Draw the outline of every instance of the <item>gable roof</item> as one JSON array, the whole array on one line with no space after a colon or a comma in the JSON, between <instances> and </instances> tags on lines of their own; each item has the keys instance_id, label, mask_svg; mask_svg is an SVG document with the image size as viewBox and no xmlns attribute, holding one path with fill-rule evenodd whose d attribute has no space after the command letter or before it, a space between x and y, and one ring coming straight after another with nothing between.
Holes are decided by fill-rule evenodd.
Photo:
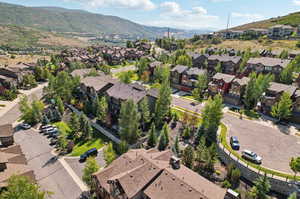
<instances>
[{"instance_id":1,"label":"gable roof","mask_svg":"<svg viewBox=\"0 0 300 199\"><path fill-rule=\"evenodd\" d=\"M263 57L259 57L261 58L250 58L247 63L248 64L261 64L265 66L269 66L273 67L276 66L280 66L284 68L285 67L290 63L290 60L281 59L277 58Z\"/></svg>"},{"instance_id":2,"label":"gable roof","mask_svg":"<svg viewBox=\"0 0 300 199\"><path fill-rule=\"evenodd\" d=\"M93 76L85 77L85 78L81 80L81 83L88 87L92 87L93 88L97 91L101 90L102 89L109 84L113 84L117 82L117 80L116 80L111 77L107 75L102 75L100 76Z\"/></svg>"},{"instance_id":3,"label":"gable roof","mask_svg":"<svg viewBox=\"0 0 300 199\"><path fill-rule=\"evenodd\" d=\"M91 68L86 68L84 69L75 69L75 70L71 72L71 76L75 77L78 76L81 78L82 78L86 75L90 73L92 70Z\"/></svg>"},{"instance_id":4,"label":"gable roof","mask_svg":"<svg viewBox=\"0 0 300 199\"><path fill-rule=\"evenodd\" d=\"M180 65L176 65L175 67L171 69L171 72L183 73L184 71L188 70L189 67L188 66Z\"/></svg>"},{"instance_id":5,"label":"gable roof","mask_svg":"<svg viewBox=\"0 0 300 199\"><path fill-rule=\"evenodd\" d=\"M148 93L144 90L141 90L139 86L132 85L123 83L121 82L119 82L117 83L109 89L107 91L108 96L118 99L122 100L126 100L131 99L136 103L137 103L144 98L147 94Z\"/></svg>"},{"instance_id":6,"label":"gable roof","mask_svg":"<svg viewBox=\"0 0 300 199\"><path fill-rule=\"evenodd\" d=\"M297 89L297 87L290 85L283 84L274 82L272 82L271 81L270 86L268 89L269 91L278 92L286 92L290 95L293 96Z\"/></svg>"},{"instance_id":7,"label":"gable roof","mask_svg":"<svg viewBox=\"0 0 300 199\"><path fill-rule=\"evenodd\" d=\"M247 85L250 80L250 78L246 77L244 77L240 79L238 78L234 79L233 82L237 82L239 85L244 86L242 85Z\"/></svg>"},{"instance_id":8,"label":"gable roof","mask_svg":"<svg viewBox=\"0 0 300 199\"><path fill-rule=\"evenodd\" d=\"M237 56L221 55L210 55L208 58L208 60L216 60L220 62L230 62L230 61L236 64L240 62L241 60L241 56Z\"/></svg>"},{"instance_id":9,"label":"gable roof","mask_svg":"<svg viewBox=\"0 0 300 199\"><path fill-rule=\"evenodd\" d=\"M195 67L192 67L190 68L186 71L187 76L188 75L197 75L206 74L206 70Z\"/></svg>"},{"instance_id":10,"label":"gable roof","mask_svg":"<svg viewBox=\"0 0 300 199\"><path fill-rule=\"evenodd\" d=\"M216 73L213 77L213 79L222 80L227 83L228 83L232 82L235 78L235 76L227 74L221 73Z\"/></svg>"}]
</instances>

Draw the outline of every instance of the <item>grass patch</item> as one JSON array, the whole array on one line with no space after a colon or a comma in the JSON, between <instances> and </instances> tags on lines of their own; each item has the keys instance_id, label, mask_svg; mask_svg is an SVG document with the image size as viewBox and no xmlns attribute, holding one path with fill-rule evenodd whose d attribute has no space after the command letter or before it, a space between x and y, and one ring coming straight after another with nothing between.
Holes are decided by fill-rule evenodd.
<instances>
[{"instance_id":1,"label":"grass patch","mask_svg":"<svg viewBox=\"0 0 300 199\"><path fill-rule=\"evenodd\" d=\"M88 150L94 148L100 149L101 148L104 146L104 141L100 138L94 138L86 142L80 142L75 145L71 154L71 156L79 156Z\"/></svg>"},{"instance_id":2,"label":"grass patch","mask_svg":"<svg viewBox=\"0 0 300 199\"><path fill-rule=\"evenodd\" d=\"M191 111L186 111L183 109L178 110L177 107L175 108L171 108L172 113L176 113L178 116L180 121L182 121L184 117L184 114L185 112L191 114L198 116L199 116L201 117L201 115L197 113L195 113ZM201 125L202 123L202 118L200 118L198 117L197 120L197 126Z\"/></svg>"},{"instance_id":3,"label":"grass patch","mask_svg":"<svg viewBox=\"0 0 300 199\"><path fill-rule=\"evenodd\" d=\"M276 171L263 167L259 165L257 165L242 158L240 154L233 150L232 149L227 142L226 138L227 136L227 127L223 124L220 125L221 129L221 132L219 138L223 146L235 156L239 158L239 160L240 160L245 163L256 169L268 174L275 176L277 176L289 179L294 180L294 176L292 175L287 174ZM298 176L297 175L296 180L300 180L300 176Z\"/></svg>"}]
</instances>

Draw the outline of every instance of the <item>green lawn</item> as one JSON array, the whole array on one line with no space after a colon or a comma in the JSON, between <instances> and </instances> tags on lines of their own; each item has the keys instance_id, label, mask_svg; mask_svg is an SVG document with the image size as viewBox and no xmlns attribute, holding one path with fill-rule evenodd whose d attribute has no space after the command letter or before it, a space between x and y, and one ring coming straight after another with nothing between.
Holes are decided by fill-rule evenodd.
<instances>
[{"instance_id":1,"label":"green lawn","mask_svg":"<svg viewBox=\"0 0 300 199\"><path fill-rule=\"evenodd\" d=\"M73 149L72 153L69 155L74 156L79 156L88 150L92 148L96 148L99 149L103 147L104 145L104 141L100 138L93 138L92 140L85 142L81 142L77 143Z\"/></svg>"},{"instance_id":2,"label":"green lawn","mask_svg":"<svg viewBox=\"0 0 300 199\"><path fill-rule=\"evenodd\" d=\"M295 176L284 173L283 173L266 168L259 165L257 165L242 158L236 151L232 150L232 149L227 142L226 138L227 134L227 127L223 124L220 125L221 129L221 133L219 138L223 146L235 156L239 158L239 160L240 160L254 168L255 168L265 173L270 174L272 175L281 177L290 179L294 179L294 177ZM300 180L300 176L297 176L296 179L299 180Z\"/></svg>"}]
</instances>

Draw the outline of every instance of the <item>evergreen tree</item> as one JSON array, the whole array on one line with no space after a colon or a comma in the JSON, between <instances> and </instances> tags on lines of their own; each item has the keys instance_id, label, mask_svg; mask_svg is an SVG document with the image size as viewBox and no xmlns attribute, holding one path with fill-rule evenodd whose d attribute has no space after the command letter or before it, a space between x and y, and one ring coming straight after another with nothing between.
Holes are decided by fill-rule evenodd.
<instances>
[{"instance_id":1,"label":"evergreen tree","mask_svg":"<svg viewBox=\"0 0 300 199\"><path fill-rule=\"evenodd\" d=\"M195 143L193 144L198 145L200 141L200 140L205 134L205 129L203 125L200 125L197 131L196 138L195 139Z\"/></svg>"},{"instance_id":2,"label":"evergreen tree","mask_svg":"<svg viewBox=\"0 0 300 199\"><path fill-rule=\"evenodd\" d=\"M64 109L65 111L63 102L60 97L57 97L56 102L56 103L58 110L62 116L64 113Z\"/></svg>"},{"instance_id":3,"label":"evergreen tree","mask_svg":"<svg viewBox=\"0 0 300 199\"><path fill-rule=\"evenodd\" d=\"M193 146L188 146L184 149L182 157L183 164L187 167L191 169L193 169L195 157L193 148L191 147Z\"/></svg>"},{"instance_id":4,"label":"evergreen tree","mask_svg":"<svg viewBox=\"0 0 300 199\"><path fill-rule=\"evenodd\" d=\"M292 84L293 82L293 78L294 66L293 62L291 63L283 69L281 73L280 74L280 82L286 84Z\"/></svg>"},{"instance_id":5,"label":"evergreen tree","mask_svg":"<svg viewBox=\"0 0 300 199\"><path fill-rule=\"evenodd\" d=\"M190 57L187 55L182 55L180 56L179 56L176 62L177 65L182 65L191 67L192 65L192 61L191 57Z\"/></svg>"},{"instance_id":6,"label":"evergreen tree","mask_svg":"<svg viewBox=\"0 0 300 199\"><path fill-rule=\"evenodd\" d=\"M143 130L145 129L147 124L151 121L151 116L149 108L148 100L149 99L145 98L139 103L139 108L141 119L142 128Z\"/></svg>"},{"instance_id":7,"label":"evergreen tree","mask_svg":"<svg viewBox=\"0 0 300 199\"><path fill-rule=\"evenodd\" d=\"M261 177L257 179L254 183L255 184L250 191L250 196L255 199L264 199L268 198L267 194L270 190L270 186L271 187L266 175L263 177Z\"/></svg>"},{"instance_id":8,"label":"evergreen tree","mask_svg":"<svg viewBox=\"0 0 300 199\"><path fill-rule=\"evenodd\" d=\"M174 145L174 149L176 154L179 155L180 153L179 139L177 135L175 141Z\"/></svg>"},{"instance_id":9,"label":"evergreen tree","mask_svg":"<svg viewBox=\"0 0 300 199\"><path fill-rule=\"evenodd\" d=\"M204 96L202 95L204 95L204 91L206 90L208 86L208 82L207 75L205 74L201 74L200 76L199 74L198 80L196 86L196 87L193 91L192 93L195 98L195 99L200 100L202 100Z\"/></svg>"},{"instance_id":10,"label":"evergreen tree","mask_svg":"<svg viewBox=\"0 0 300 199\"><path fill-rule=\"evenodd\" d=\"M161 133L159 141L158 149L161 151L165 150L167 146L167 142L166 139L167 139L164 133Z\"/></svg>"},{"instance_id":11,"label":"evergreen tree","mask_svg":"<svg viewBox=\"0 0 300 199\"><path fill-rule=\"evenodd\" d=\"M223 110L222 98L219 94L212 99L210 98L206 104L203 110L203 125L205 129L206 133L205 135L208 142L209 143L211 143L216 142L217 136L217 131L221 120L223 116L222 108Z\"/></svg>"},{"instance_id":12,"label":"evergreen tree","mask_svg":"<svg viewBox=\"0 0 300 199\"><path fill-rule=\"evenodd\" d=\"M122 140L118 147L118 153L121 155L127 152L129 149L128 143L124 140Z\"/></svg>"},{"instance_id":13,"label":"evergreen tree","mask_svg":"<svg viewBox=\"0 0 300 199\"><path fill-rule=\"evenodd\" d=\"M216 69L215 69L217 73L222 73L222 66L221 62L218 62L216 66Z\"/></svg>"},{"instance_id":14,"label":"evergreen tree","mask_svg":"<svg viewBox=\"0 0 300 199\"><path fill-rule=\"evenodd\" d=\"M161 133L165 135L166 141L166 145L169 145L169 128L168 123L165 122L165 123L162 129Z\"/></svg>"},{"instance_id":15,"label":"evergreen tree","mask_svg":"<svg viewBox=\"0 0 300 199\"><path fill-rule=\"evenodd\" d=\"M160 89L158 98L156 102L155 113L155 119L156 127L161 127L162 123L163 125L164 120L169 113L170 113L171 97L171 89L168 80L165 80L162 85Z\"/></svg>"},{"instance_id":16,"label":"evergreen tree","mask_svg":"<svg viewBox=\"0 0 300 199\"><path fill-rule=\"evenodd\" d=\"M110 142L107 146L105 150L104 151L104 158L108 166L111 162L117 158L117 153L116 155L115 151L113 147L113 144Z\"/></svg>"},{"instance_id":17,"label":"evergreen tree","mask_svg":"<svg viewBox=\"0 0 300 199\"><path fill-rule=\"evenodd\" d=\"M296 157L298 158L292 158L289 164L292 171L295 173L294 177L296 180L296 176L299 171L300 173L300 157Z\"/></svg>"},{"instance_id":18,"label":"evergreen tree","mask_svg":"<svg viewBox=\"0 0 300 199\"><path fill-rule=\"evenodd\" d=\"M41 190L39 186L37 184L33 183L25 176L18 176L14 175L9 178L7 188L2 190L2 192L0 192L0 198L3 199L45 199L49 197L51 198L52 193L47 191Z\"/></svg>"},{"instance_id":19,"label":"evergreen tree","mask_svg":"<svg viewBox=\"0 0 300 199\"><path fill-rule=\"evenodd\" d=\"M139 62L136 64L137 72L139 78L140 80L145 71L147 71L149 62L150 61L146 58L141 58Z\"/></svg>"},{"instance_id":20,"label":"evergreen tree","mask_svg":"<svg viewBox=\"0 0 300 199\"><path fill-rule=\"evenodd\" d=\"M182 137L185 139L189 139L191 135L191 129L188 127L186 127L183 131Z\"/></svg>"},{"instance_id":21,"label":"evergreen tree","mask_svg":"<svg viewBox=\"0 0 300 199\"><path fill-rule=\"evenodd\" d=\"M83 174L82 179L91 190L94 190L95 188L94 186L93 188L92 175L93 173L97 172L100 168L100 167L95 159L96 158L90 157L86 160L85 166L83 170Z\"/></svg>"},{"instance_id":22,"label":"evergreen tree","mask_svg":"<svg viewBox=\"0 0 300 199\"><path fill-rule=\"evenodd\" d=\"M137 140L139 136L139 124L140 116L138 112L137 108L133 100L129 100L127 101L122 103L121 108L119 121L120 135L122 139L122 140L126 140L129 144L134 144Z\"/></svg>"},{"instance_id":23,"label":"evergreen tree","mask_svg":"<svg viewBox=\"0 0 300 199\"><path fill-rule=\"evenodd\" d=\"M291 114L292 110L292 101L290 95L288 93L284 92L281 97L279 102L272 106L271 115L279 120L279 121L283 119L287 119Z\"/></svg>"},{"instance_id":24,"label":"evergreen tree","mask_svg":"<svg viewBox=\"0 0 300 199\"><path fill-rule=\"evenodd\" d=\"M104 96L99 99L101 100L98 100L97 105L97 119L102 122L105 123L106 123L106 121L108 110L108 103L106 97L105 98Z\"/></svg>"},{"instance_id":25,"label":"evergreen tree","mask_svg":"<svg viewBox=\"0 0 300 199\"><path fill-rule=\"evenodd\" d=\"M69 136L71 136L73 138L77 139L81 136L79 135L80 129L80 120L79 116L75 113L73 112L71 115L70 122L69 120L69 125L71 129Z\"/></svg>"},{"instance_id":26,"label":"evergreen tree","mask_svg":"<svg viewBox=\"0 0 300 199\"><path fill-rule=\"evenodd\" d=\"M152 148L153 147L155 147L157 143L157 135L155 127L155 125L156 124L152 123L149 133L148 142L147 140L147 145Z\"/></svg>"},{"instance_id":27,"label":"evergreen tree","mask_svg":"<svg viewBox=\"0 0 300 199\"><path fill-rule=\"evenodd\" d=\"M42 124L45 125L50 123L50 121L45 113L44 115L43 113Z\"/></svg>"}]
</instances>

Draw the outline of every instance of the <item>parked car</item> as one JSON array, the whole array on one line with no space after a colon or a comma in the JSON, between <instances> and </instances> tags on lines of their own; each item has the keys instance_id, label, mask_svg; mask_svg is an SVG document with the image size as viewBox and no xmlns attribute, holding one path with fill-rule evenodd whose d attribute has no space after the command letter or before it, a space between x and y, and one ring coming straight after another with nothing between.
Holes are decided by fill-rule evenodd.
<instances>
[{"instance_id":1,"label":"parked car","mask_svg":"<svg viewBox=\"0 0 300 199\"><path fill-rule=\"evenodd\" d=\"M58 138L52 138L50 141L50 145L53 146L51 145L56 145L58 140L56 139Z\"/></svg>"},{"instance_id":2,"label":"parked car","mask_svg":"<svg viewBox=\"0 0 300 199\"><path fill-rule=\"evenodd\" d=\"M46 137L51 138L57 137L59 133L57 129L53 129L55 130L52 130L48 132L48 136Z\"/></svg>"},{"instance_id":3,"label":"parked car","mask_svg":"<svg viewBox=\"0 0 300 199\"><path fill-rule=\"evenodd\" d=\"M40 130L44 130L49 128L53 128L53 126L51 125L42 125L40 128Z\"/></svg>"},{"instance_id":4,"label":"parked car","mask_svg":"<svg viewBox=\"0 0 300 199\"><path fill-rule=\"evenodd\" d=\"M249 150L244 150L242 153L242 157L247 160L248 160L257 164L261 164L262 162L262 157L258 156L256 153Z\"/></svg>"},{"instance_id":5,"label":"parked car","mask_svg":"<svg viewBox=\"0 0 300 199\"><path fill-rule=\"evenodd\" d=\"M48 135L52 133L56 132L59 130L55 127L54 127L44 130L44 135Z\"/></svg>"},{"instance_id":6,"label":"parked car","mask_svg":"<svg viewBox=\"0 0 300 199\"><path fill-rule=\"evenodd\" d=\"M31 128L31 125L30 125L26 123L21 123L20 126L21 128L27 130Z\"/></svg>"},{"instance_id":7,"label":"parked car","mask_svg":"<svg viewBox=\"0 0 300 199\"><path fill-rule=\"evenodd\" d=\"M93 148L89 150L85 152L85 153L81 155L79 160L80 162L84 162L88 157L93 156L97 156L98 152L96 148Z\"/></svg>"},{"instance_id":8,"label":"parked car","mask_svg":"<svg viewBox=\"0 0 300 199\"><path fill-rule=\"evenodd\" d=\"M42 133L46 134L47 132L48 131L53 129L56 128L52 126L48 126L48 127L41 130L41 134Z\"/></svg>"},{"instance_id":9,"label":"parked car","mask_svg":"<svg viewBox=\"0 0 300 199\"><path fill-rule=\"evenodd\" d=\"M237 137L236 136L232 136L231 138L230 136L230 144L233 150L239 150L240 149L240 145Z\"/></svg>"}]
</instances>

